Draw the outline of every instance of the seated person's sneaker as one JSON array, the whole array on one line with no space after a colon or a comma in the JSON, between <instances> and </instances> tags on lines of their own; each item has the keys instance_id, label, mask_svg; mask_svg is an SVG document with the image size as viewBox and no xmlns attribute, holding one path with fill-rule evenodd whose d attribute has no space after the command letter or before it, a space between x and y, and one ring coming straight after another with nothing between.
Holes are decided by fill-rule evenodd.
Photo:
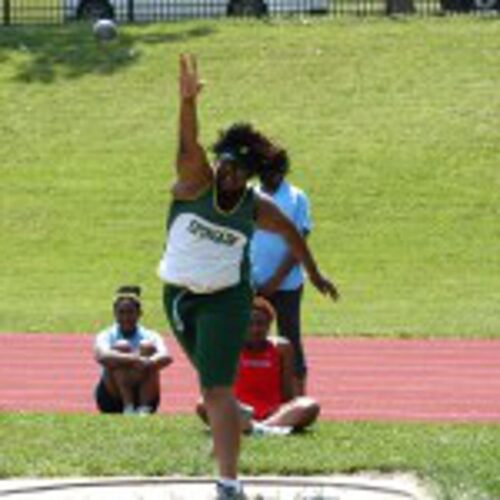
<instances>
[{"instance_id":1,"label":"seated person's sneaker","mask_svg":"<svg viewBox=\"0 0 500 500\"><path fill-rule=\"evenodd\" d=\"M287 426L272 426L257 422L252 423L252 429L251 434L257 436L286 436L291 434L294 428Z\"/></svg>"}]
</instances>

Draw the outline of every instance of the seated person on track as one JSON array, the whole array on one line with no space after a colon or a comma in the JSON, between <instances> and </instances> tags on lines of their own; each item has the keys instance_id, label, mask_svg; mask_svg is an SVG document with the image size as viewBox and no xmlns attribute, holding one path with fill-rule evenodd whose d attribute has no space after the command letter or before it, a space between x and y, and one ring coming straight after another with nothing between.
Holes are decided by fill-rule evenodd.
<instances>
[{"instance_id":1,"label":"seated person on track","mask_svg":"<svg viewBox=\"0 0 500 500\"><path fill-rule=\"evenodd\" d=\"M271 304L261 297L256 297L253 303L249 336L240 357L239 370L235 385L235 394L240 404L241 426L243 431L255 434L286 435L293 430L300 430L312 424L319 417L320 405L312 398L303 396L293 397L294 354L292 345L287 339L280 337L268 337L275 317L275 312ZM206 422L206 410L200 401L197 406L197 414Z\"/></svg>"},{"instance_id":2,"label":"seated person on track","mask_svg":"<svg viewBox=\"0 0 500 500\"><path fill-rule=\"evenodd\" d=\"M173 362L162 338L158 333L147 329L139 324L142 311L139 286L125 286L118 289L113 306L116 323L98 334L95 343L95 359L103 368L102 375L95 390L95 398L98 409L103 413L117 413L145 415L156 412L160 402L160 371Z\"/></svg>"}]
</instances>

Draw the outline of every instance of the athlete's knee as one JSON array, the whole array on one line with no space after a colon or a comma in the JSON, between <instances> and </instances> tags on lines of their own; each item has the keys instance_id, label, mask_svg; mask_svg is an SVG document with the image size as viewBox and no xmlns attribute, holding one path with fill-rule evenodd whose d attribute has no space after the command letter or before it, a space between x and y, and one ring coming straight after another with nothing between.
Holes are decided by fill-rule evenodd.
<instances>
[{"instance_id":1,"label":"athlete's knee","mask_svg":"<svg viewBox=\"0 0 500 500\"><path fill-rule=\"evenodd\" d=\"M233 391L231 387L221 386L215 386L213 387L205 387L202 389L203 399L205 404L208 405L229 399L234 399Z\"/></svg>"},{"instance_id":2,"label":"athlete's knee","mask_svg":"<svg viewBox=\"0 0 500 500\"><path fill-rule=\"evenodd\" d=\"M300 410L301 416L301 421L303 426L309 425L316 421L320 413L321 408L318 402L314 399L310 397L302 396L304 397L298 397L296 401L296 407Z\"/></svg>"},{"instance_id":3,"label":"athlete's knee","mask_svg":"<svg viewBox=\"0 0 500 500\"><path fill-rule=\"evenodd\" d=\"M208 423L208 416L206 407L204 402L202 398L199 398L197 402L195 407L195 411L198 416L203 422Z\"/></svg>"},{"instance_id":4,"label":"athlete's knee","mask_svg":"<svg viewBox=\"0 0 500 500\"><path fill-rule=\"evenodd\" d=\"M318 402L313 398L308 396L301 396L296 398L296 405L302 409L307 410L318 412L319 412L320 408L320 406Z\"/></svg>"},{"instance_id":5,"label":"athlete's knee","mask_svg":"<svg viewBox=\"0 0 500 500\"><path fill-rule=\"evenodd\" d=\"M149 357L153 356L156 352L156 348L153 342L144 340L142 341L141 341L139 345L139 349L140 355L145 357Z\"/></svg>"},{"instance_id":6,"label":"athlete's knee","mask_svg":"<svg viewBox=\"0 0 500 500\"><path fill-rule=\"evenodd\" d=\"M112 347L113 350L123 353L128 353L132 352L132 347L130 343L126 340L125 339L121 339L116 342Z\"/></svg>"}]
</instances>

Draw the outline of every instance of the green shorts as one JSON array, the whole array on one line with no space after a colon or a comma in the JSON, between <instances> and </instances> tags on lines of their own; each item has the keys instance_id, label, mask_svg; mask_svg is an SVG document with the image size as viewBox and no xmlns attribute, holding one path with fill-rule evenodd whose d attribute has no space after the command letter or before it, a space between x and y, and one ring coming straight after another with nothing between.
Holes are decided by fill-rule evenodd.
<instances>
[{"instance_id":1,"label":"green shorts","mask_svg":"<svg viewBox=\"0 0 500 500\"><path fill-rule=\"evenodd\" d=\"M253 296L250 286L246 284L241 284L212 294L195 294L184 288L170 285L164 285L164 305L166 314L175 335L182 347L197 370L201 387L206 388L232 386L236 376L240 354L249 328Z\"/></svg>"}]
</instances>

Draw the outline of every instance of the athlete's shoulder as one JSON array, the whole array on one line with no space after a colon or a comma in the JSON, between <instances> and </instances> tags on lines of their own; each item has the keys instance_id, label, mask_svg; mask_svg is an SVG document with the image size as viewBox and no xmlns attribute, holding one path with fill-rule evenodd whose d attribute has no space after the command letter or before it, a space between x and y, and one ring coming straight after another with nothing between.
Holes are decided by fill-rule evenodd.
<instances>
[{"instance_id":1,"label":"athlete's shoulder","mask_svg":"<svg viewBox=\"0 0 500 500\"><path fill-rule=\"evenodd\" d=\"M290 341L284 337L278 336L274 336L267 339L272 343L274 350L278 352L280 356L284 356L288 355L293 352L293 347Z\"/></svg>"},{"instance_id":2,"label":"athlete's shoulder","mask_svg":"<svg viewBox=\"0 0 500 500\"><path fill-rule=\"evenodd\" d=\"M112 324L97 332L96 336L100 338L106 337L110 337L114 335L116 335L117 328L116 324Z\"/></svg>"},{"instance_id":3,"label":"athlete's shoulder","mask_svg":"<svg viewBox=\"0 0 500 500\"><path fill-rule=\"evenodd\" d=\"M272 203L275 204L275 203L272 197L261 189L259 186L253 186L251 187L253 198L258 202L263 201L267 201Z\"/></svg>"},{"instance_id":4,"label":"athlete's shoulder","mask_svg":"<svg viewBox=\"0 0 500 500\"><path fill-rule=\"evenodd\" d=\"M152 339L160 339L162 338L160 334L156 331L152 329L146 327L142 325L138 325L138 331L141 337L142 338L154 340Z\"/></svg>"},{"instance_id":5,"label":"athlete's shoulder","mask_svg":"<svg viewBox=\"0 0 500 500\"><path fill-rule=\"evenodd\" d=\"M262 191L258 185L248 185L246 189L246 193L244 194L248 197L250 197L254 200L258 200L263 196L263 192Z\"/></svg>"},{"instance_id":6,"label":"athlete's shoulder","mask_svg":"<svg viewBox=\"0 0 500 500\"><path fill-rule=\"evenodd\" d=\"M101 348L105 349L109 347L116 341L117 337L117 328L116 324L113 324L104 329L103 329L96 334L94 342L94 346L97 348Z\"/></svg>"},{"instance_id":7,"label":"athlete's shoulder","mask_svg":"<svg viewBox=\"0 0 500 500\"><path fill-rule=\"evenodd\" d=\"M253 193L257 196L259 196L263 194L263 192L262 187L258 184L252 184L248 186L248 189L251 189Z\"/></svg>"},{"instance_id":8,"label":"athlete's shoulder","mask_svg":"<svg viewBox=\"0 0 500 500\"><path fill-rule=\"evenodd\" d=\"M267 341L275 347L277 347L285 345L291 345L290 341L286 338L278 335L275 335L268 337Z\"/></svg>"},{"instance_id":9,"label":"athlete's shoulder","mask_svg":"<svg viewBox=\"0 0 500 500\"><path fill-rule=\"evenodd\" d=\"M287 183L289 187L288 188L290 195L295 199L308 201L308 196L305 191L301 188L295 185L288 183Z\"/></svg>"},{"instance_id":10,"label":"athlete's shoulder","mask_svg":"<svg viewBox=\"0 0 500 500\"><path fill-rule=\"evenodd\" d=\"M197 201L208 193L213 187L213 181L207 182L206 181L200 182L192 182L178 181L174 183L171 189L172 196L174 201Z\"/></svg>"}]
</instances>

